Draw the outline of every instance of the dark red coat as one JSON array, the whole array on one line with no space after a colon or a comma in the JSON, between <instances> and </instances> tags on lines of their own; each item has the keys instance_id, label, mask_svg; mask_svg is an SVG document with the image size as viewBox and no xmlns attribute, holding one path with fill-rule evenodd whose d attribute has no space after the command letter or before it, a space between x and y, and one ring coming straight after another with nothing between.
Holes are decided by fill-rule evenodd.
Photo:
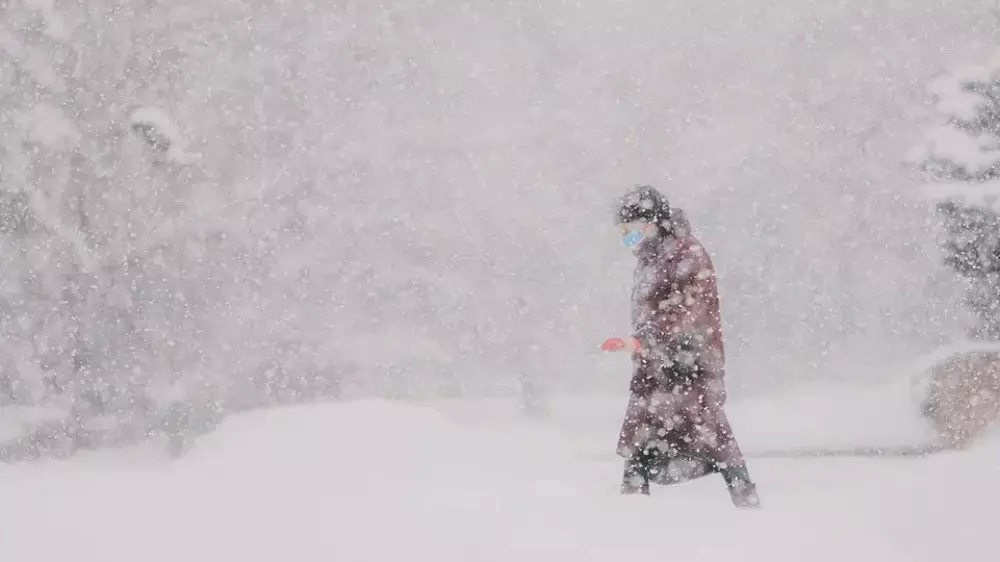
<instances>
[{"instance_id":1,"label":"dark red coat","mask_svg":"<svg viewBox=\"0 0 1000 562\"><path fill-rule=\"evenodd\" d=\"M726 398L725 378L725 361L719 300L714 267L708 253L691 231L689 224L680 211L675 211L673 235L644 240L636 251L638 259L632 295L633 336L641 341L642 350L633 354L633 375L630 386L631 394L619 437L618 454L627 458L640 448L656 444L661 451L668 448L718 462L742 462L742 457L723 409Z\"/></svg>"}]
</instances>

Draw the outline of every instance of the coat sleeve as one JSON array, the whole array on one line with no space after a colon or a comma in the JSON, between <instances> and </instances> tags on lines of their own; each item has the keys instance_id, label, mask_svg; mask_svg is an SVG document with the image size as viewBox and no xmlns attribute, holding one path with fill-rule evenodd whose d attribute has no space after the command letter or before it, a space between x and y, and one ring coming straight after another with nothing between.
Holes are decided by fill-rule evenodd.
<instances>
[{"instance_id":1,"label":"coat sleeve","mask_svg":"<svg viewBox=\"0 0 1000 562\"><path fill-rule=\"evenodd\" d=\"M714 267L707 253L700 244L694 243L669 267L662 268L663 276L656 281L656 288L643 304L643 314L634 336L641 341L644 357L658 373L668 369L699 373L699 377L714 379L723 377L723 355L720 327L720 311Z\"/></svg>"}]
</instances>

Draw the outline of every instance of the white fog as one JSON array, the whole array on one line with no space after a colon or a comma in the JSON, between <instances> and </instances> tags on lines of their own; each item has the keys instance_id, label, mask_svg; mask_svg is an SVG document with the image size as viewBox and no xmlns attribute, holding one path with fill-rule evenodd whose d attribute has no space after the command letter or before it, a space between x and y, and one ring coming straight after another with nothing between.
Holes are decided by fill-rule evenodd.
<instances>
[{"instance_id":1,"label":"white fog","mask_svg":"<svg viewBox=\"0 0 1000 562\"><path fill-rule=\"evenodd\" d=\"M13 562L161 560L391 560L403 555L444 561L663 556L697 560L938 560L953 554L992 557L991 531L1000 517L1000 488L988 469L1000 456L1000 359L992 345L1000 340L1000 210L990 207L1000 173L1000 10L997 0L707 0L696 2L633 0L388 0L0 0L0 498L0 553ZM653 417L658 393L636 397L643 367L667 351L634 324L644 258L623 245L620 197L640 184L655 187L675 218L682 211L714 265L725 354L725 409L760 496L760 516L733 509L717 474L651 490L650 498L624 497L635 452L625 434L635 401ZM640 246L677 234L677 223L655 223ZM711 459L738 504L725 461ZM633 356L606 352L635 338Z\"/></svg>"}]
</instances>

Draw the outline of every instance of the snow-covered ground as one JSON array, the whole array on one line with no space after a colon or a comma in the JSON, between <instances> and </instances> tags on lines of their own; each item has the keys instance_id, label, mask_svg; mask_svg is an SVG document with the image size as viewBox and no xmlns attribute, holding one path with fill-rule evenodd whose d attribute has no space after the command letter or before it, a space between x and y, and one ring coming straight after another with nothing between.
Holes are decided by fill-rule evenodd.
<instances>
[{"instance_id":1,"label":"snow-covered ground","mask_svg":"<svg viewBox=\"0 0 1000 562\"><path fill-rule=\"evenodd\" d=\"M507 401L459 401L417 405L374 401L302 406L256 412L231 418L183 458L172 462L153 448L94 453L71 460L0 466L0 553L10 562L199 562L420 560L451 561L574 560L793 561L939 561L953 558L991 560L1000 551L995 529L1000 519L999 443L989 436L971 450L918 459L751 459L750 470L757 480L764 510L739 511L731 507L720 478L712 477L669 488L655 488L652 497L623 497L617 494L621 465L611 452L625 396L561 398L546 421L519 417ZM822 387L732 402L730 415L746 450L783 446L904 443L930 438L903 388Z\"/></svg>"}]
</instances>

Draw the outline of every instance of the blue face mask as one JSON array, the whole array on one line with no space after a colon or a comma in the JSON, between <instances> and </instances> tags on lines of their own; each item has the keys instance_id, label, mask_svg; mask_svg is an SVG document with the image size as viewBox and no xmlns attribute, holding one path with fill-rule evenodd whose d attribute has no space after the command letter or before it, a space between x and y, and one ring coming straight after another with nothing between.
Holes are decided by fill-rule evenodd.
<instances>
[{"instance_id":1,"label":"blue face mask","mask_svg":"<svg viewBox=\"0 0 1000 562\"><path fill-rule=\"evenodd\" d=\"M637 229L630 229L623 237L623 242L626 247L632 247L638 244L642 240L644 236L642 232Z\"/></svg>"}]
</instances>

